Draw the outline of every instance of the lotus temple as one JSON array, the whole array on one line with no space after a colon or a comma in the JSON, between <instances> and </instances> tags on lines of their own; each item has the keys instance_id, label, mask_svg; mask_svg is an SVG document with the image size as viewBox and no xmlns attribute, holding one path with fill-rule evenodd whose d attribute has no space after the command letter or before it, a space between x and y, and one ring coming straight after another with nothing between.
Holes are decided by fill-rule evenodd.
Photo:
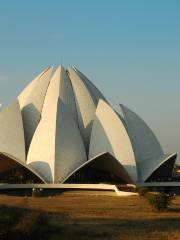
<instances>
[{"instance_id":1,"label":"lotus temple","mask_svg":"<svg viewBox=\"0 0 180 240\"><path fill-rule=\"evenodd\" d=\"M66 69L61 65L56 69L49 67L39 74L19 95L9 106L3 108L0 113L0 183L17 184L46 184L53 187L54 184L98 184L102 183L115 184L128 184L145 183L167 181L171 179L177 155L176 153L165 153L155 135L145 122L135 113L127 107L121 104L119 105L120 111L115 110L96 86L81 72L73 66Z\"/></svg>"}]
</instances>

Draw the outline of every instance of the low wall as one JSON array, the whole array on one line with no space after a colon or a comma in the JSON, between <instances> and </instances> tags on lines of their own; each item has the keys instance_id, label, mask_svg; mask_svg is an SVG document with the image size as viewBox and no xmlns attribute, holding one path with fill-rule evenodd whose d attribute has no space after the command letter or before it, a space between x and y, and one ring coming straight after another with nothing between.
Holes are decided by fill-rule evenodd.
<instances>
[{"instance_id":1,"label":"low wall","mask_svg":"<svg viewBox=\"0 0 180 240\"><path fill-rule=\"evenodd\" d=\"M0 192L16 192L22 190L23 190L28 193L32 191L33 188L37 188L42 189L51 190L51 192L58 192L60 193L64 191L73 190L82 190L103 191L114 191L117 195L118 196L123 196L138 195L135 193L131 192L119 191L117 187L115 185L105 184L7 184L3 183L5 184L0 184Z\"/></svg>"}]
</instances>

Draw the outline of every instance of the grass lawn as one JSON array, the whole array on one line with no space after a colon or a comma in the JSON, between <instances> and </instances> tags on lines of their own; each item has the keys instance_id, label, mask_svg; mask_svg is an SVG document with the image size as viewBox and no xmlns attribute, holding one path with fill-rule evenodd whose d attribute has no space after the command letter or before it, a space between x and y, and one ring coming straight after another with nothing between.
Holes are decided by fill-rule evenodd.
<instances>
[{"instance_id":1,"label":"grass lawn","mask_svg":"<svg viewBox=\"0 0 180 240\"><path fill-rule=\"evenodd\" d=\"M0 195L0 239L48 239L75 239L79 240L96 239L120 239L124 240L129 239L148 240L152 239L159 240L180 240L180 197L176 197L171 206L167 211L161 212L156 211L148 204L147 200L138 196L124 197L119 197L109 193L105 195L86 192L82 193L75 193L71 192L51 197L43 197L37 198ZM19 235L14 234L18 231Z\"/></svg>"}]
</instances>

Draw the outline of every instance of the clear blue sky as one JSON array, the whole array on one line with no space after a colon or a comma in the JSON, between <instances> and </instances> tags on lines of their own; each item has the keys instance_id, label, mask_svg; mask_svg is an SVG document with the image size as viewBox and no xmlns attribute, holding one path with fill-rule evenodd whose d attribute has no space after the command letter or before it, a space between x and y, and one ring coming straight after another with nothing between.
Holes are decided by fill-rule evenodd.
<instances>
[{"instance_id":1,"label":"clear blue sky","mask_svg":"<svg viewBox=\"0 0 180 240\"><path fill-rule=\"evenodd\" d=\"M56 66L62 62L66 66L73 64L89 77L99 87L114 106L118 103L123 103L139 114L150 126L154 130L166 152L180 152L180 0L153 0L149 1L121 0L55 0L51 1L43 0L25 0L19 1L8 0L0 2L0 102L6 104L13 100L27 83L44 68L50 65Z\"/></svg>"}]
</instances>

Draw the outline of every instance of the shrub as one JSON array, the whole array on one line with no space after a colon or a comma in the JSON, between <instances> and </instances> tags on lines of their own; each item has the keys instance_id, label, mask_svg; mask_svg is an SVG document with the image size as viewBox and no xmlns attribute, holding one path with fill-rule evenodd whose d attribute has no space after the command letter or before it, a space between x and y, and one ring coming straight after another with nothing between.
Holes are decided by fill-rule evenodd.
<instances>
[{"instance_id":1,"label":"shrub","mask_svg":"<svg viewBox=\"0 0 180 240\"><path fill-rule=\"evenodd\" d=\"M175 195L169 194L167 194L163 192L164 193L157 193L149 195L148 198L149 203L156 209L160 211L166 210L169 205L170 205L172 201L175 197Z\"/></svg>"},{"instance_id":2,"label":"shrub","mask_svg":"<svg viewBox=\"0 0 180 240\"><path fill-rule=\"evenodd\" d=\"M39 189L33 188L32 191L32 197L42 197L43 195L43 189Z\"/></svg>"},{"instance_id":3,"label":"shrub","mask_svg":"<svg viewBox=\"0 0 180 240\"><path fill-rule=\"evenodd\" d=\"M146 187L142 187L138 186L140 187L136 187L136 192L138 192L139 196L144 196L148 193L149 189Z\"/></svg>"}]
</instances>

